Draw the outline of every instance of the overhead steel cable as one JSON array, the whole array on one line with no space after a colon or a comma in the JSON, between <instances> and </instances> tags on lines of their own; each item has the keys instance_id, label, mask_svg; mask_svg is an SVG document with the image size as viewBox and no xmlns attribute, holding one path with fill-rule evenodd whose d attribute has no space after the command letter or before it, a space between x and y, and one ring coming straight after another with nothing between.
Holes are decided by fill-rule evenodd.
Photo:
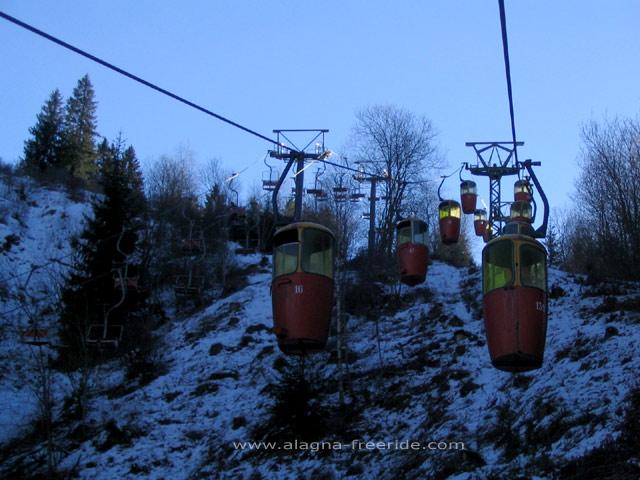
<instances>
[{"instance_id":1,"label":"overhead steel cable","mask_svg":"<svg viewBox=\"0 0 640 480\"><path fill-rule=\"evenodd\" d=\"M259 133L227 118L199 105L129 72L85 51L32 26L0 11L0 16L8 21L63 47L76 53L137 82L204 113L244 131L250 134L276 145L278 144L275 140ZM291 149L281 144L281 148Z\"/></svg>"},{"instance_id":2,"label":"overhead steel cable","mask_svg":"<svg viewBox=\"0 0 640 480\"><path fill-rule=\"evenodd\" d=\"M159 86L110 63L96 56L66 42L33 26L5 13L0 10L0 17L18 26L27 30L71 51L91 60L124 76L158 92L217 119L270 143L290 151L295 151L294 149L278 142L273 139L240 124L195 103ZM326 163L338 168L354 170L344 166L324 161Z\"/></svg>"},{"instance_id":3,"label":"overhead steel cable","mask_svg":"<svg viewBox=\"0 0 640 480\"><path fill-rule=\"evenodd\" d=\"M505 11L504 0L499 0L499 5L502 37L504 60L507 85L507 89L509 105L510 117L512 134L513 148L516 164L518 164L518 159L516 137L515 123L511 80L509 55L508 46L508 42Z\"/></svg>"}]
</instances>

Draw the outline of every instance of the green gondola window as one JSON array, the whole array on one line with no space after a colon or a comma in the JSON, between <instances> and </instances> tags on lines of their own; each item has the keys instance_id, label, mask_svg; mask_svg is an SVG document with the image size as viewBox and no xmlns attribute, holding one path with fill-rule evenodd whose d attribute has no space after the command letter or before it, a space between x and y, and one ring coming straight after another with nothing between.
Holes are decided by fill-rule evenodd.
<instances>
[{"instance_id":1,"label":"green gondola window","mask_svg":"<svg viewBox=\"0 0 640 480\"><path fill-rule=\"evenodd\" d=\"M333 239L329 233L320 230L307 228L303 233L303 249L301 266L304 272L317 274L333 278Z\"/></svg>"},{"instance_id":2,"label":"green gondola window","mask_svg":"<svg viewBox=\"0 0 640 480\"><path fill-rule=\"evenodd\" d=\"M484 294L496 289L511 285L513 285L513 245L511 241L499 241L485 248L483 255L483 290Z\"/></svg>"},{"instance_id":3,"label":"green gondola window","mask_svg":"<svg viewBox=\"0 0 640 480\"><path fill-rule=\"evenodd\" d=\"M299 250L298 233L297 229L291 229L277 234L274 239L274 254L273 258L274 272L274 277L293 273L297 270Z\"/></svg>"},{"instance_id":4,"label":"green gondola window","mask_svg":"<svg viewBox=\"0 0 640 480\"><path fill-rule=\"evenodd\" d=\"M421 221L413 222L413 243L426 245L427 241L427 227L425 223Z\"/></svg>"},{"instance_id":5,"label":"green gondola window","mask_svg":"<svg viewBox=\"0 0 640 480\"><path fill-rule=\"evenodd\" d=\"M534 287L546 291L546 257L544 251L531 245L523 244L520 248L520 282L522 286Z\"/></svg>"},{"instance_id":6,"label":"green gondola window","mask_svg":"<svg viewBox=\"0 0 640 480\"><path fill-rule=\"evenodd\" d=\"M411 238L411 226L409 222L402 227L398 229L398 236L397 238L398 246L406 243L410 243L412 241Z\"/></svg>"},{"instance_id":7,"label":"green gondola window","mask_svg":"<svg viewBox=\"0 0 640 480\"><path fill-rule=\"evenodd\" d=\"M274 258L274 267L275 265L274 276L279 276L294 273L297 269L298 249L299 243L291 243L280 245L276 248Z\"/></svg>"}]
</instances>

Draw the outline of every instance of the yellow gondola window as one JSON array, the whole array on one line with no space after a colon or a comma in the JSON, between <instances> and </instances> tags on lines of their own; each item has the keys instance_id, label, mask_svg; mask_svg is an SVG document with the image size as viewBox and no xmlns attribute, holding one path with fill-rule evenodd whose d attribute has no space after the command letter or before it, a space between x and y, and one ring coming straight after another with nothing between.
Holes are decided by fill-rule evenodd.
<instances>
[{"instance_id":1,"label":"yellow gondola window","mask_svg":"<svg viewBox=\"0 0 640 480\"><path fill-rule=\"evenodd\" d=\"M439 209L439 218L441 219L451 217L460 218L461 213L459 204L452 202L447 204L441 205Z\"/></svg>"}]
</instances>

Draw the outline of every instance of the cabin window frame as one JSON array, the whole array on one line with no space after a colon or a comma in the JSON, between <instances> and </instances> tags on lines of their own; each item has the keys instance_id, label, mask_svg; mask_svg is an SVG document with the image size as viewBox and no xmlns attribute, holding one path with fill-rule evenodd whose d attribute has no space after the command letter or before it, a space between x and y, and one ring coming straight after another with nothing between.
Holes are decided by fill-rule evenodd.
<instances>
[{"instance_id":1,"label":"cabin window frame","mask_svg":"<svg viewBox=\"0 0 640 480\"><path fill-rule=\"evenodd\" d=\"M482 259L483 263L483 296L497 289L511 287L514 285L515 277L515 246L513 241L507 241L503 240L495 243L485 248ZM489 273L490 265L495 265L500 266L495 262L489 262L488 260L489 254L494 252L499 248L504 248L508 246L510 250L509 254L510 256L509 260L510 266L509 271L505 267L501 267L506 278L498 284L498 282L494 280L489 282L490 279L495 279L497 274L496 270Z\"/></svg>"},{"instance_id":2,"label":"cabin window frame","mask_svg":"<svg viewBox=\"0 0 640 480\"><path fill-rule=\"evenodd\" d=\"M529 182L525 181L516 181L514 185L514 192L515 194L520 193L524 193L531 194L532 192L531 185Z\"/></svg>"},{"instance_id":3,"label":"cabin window frame","mask_svg":"<svg viewBox=\"0 0 640 480\"><path fill-rule=\"evenodd\" d=\"M329 233L322 230L310 228L305 228L302 233L302 251L299 258L301 271L311 274L320 275L329 278L333 278L334 272L334 254L335 244L333 236ZM314 252L310 252L309 246L310 240L308 236L312 234L324 236L329 241L329 248ZM321 268L315 268L316 263L312 261L311 256L315 253L324 252L329 252L324 254L329 256L320 260Z\"/></svg>"},{"instance_id":4,"label":"cabin window frame","mask_svg":"<svg viewBox=\"0 0 640 480\"><path fill-rule=\"evenodd\" d=\"M445 204L447 208L443 209L443 205L439 205L439 218L440 220L448 218L454 218L461 219L461 206L456 202L449 201ZM453 209L457 210L457 215L452 214Z\"/></svg>"},{"instance_id":5,"label":"cabin window frame","mask_svg":"<svg viewBox=\"0 0 640 480\"><path fill-rule=\"evenodd\" d=\"M275 278L294 273L298 271L300 258L300 243L298 231L297 229L291 229L277 234L274 240L273 269L273 277ZM295 255L283 253L285 249L291 249L292 245L296 250L295 257L295 261L293 264L290 262L285 262L281 267L279 260L283 256L291 258ZM293 270L290 269L294 266Z\"/></svg>"},{"instance_id":6,"label":"cabin window frame","mask_svg":"<svg viewBox=\"0 0 640 480\"><path fill-rule=\"evenodd\" d=\"M461 195L471 194L472 195L477 195L477 185L475 182L471 181L463 181L460 186L460 189Z\"/></svg>"},{"instance_id":7,"label":"cabin window frame","mask_svg":"<svg viewBox=\"0 0 640 480\"><path fill-rule=\"evenodd\" d=\"M535 288L540 290L546 293L547 287L547 264L545 251L536 246L529 243L520 243L518 250L519 257L518 260L518 265L520 285L524 287ZM526 256L522 252L528 250L540 256L538 260L541 260L534 263L541 263L541 267L537 272L532 275L526 272L525 268L527 268L523 259ZM533 264L528 265L532 266Z\"/></svg>"},{"instance_id":8,"label":"cabin window frame","mask_svg":"<svg viewBox=\"0 0 640 480\"><path fill-rule=\"evenodd\" d=\"M411 237L412 243L423 245L427 245L427 238L428 232L426 223L421 221L412 222Z\"/></svg>"},{"instance_id":9,"label":"cabin window frame","mask_svg":"<svg viewBox=\"0 0 640 480\"><path fill-rule=\"evenodd\" d=\"M408 243L412 243L412 226L410 222L409 222L397 228L397 242L398 246L400 246Z\"/></svg>"}]
</instances>

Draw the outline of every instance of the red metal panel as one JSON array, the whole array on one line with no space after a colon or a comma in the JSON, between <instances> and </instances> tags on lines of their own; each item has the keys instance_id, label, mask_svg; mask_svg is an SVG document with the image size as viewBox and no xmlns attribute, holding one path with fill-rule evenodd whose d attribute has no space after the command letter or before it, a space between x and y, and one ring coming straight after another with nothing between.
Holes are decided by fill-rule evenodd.
<instances>
[{"instance_id":1,"label":"red metal panel","mask_svg":"<svg viewBox=\"0 0 640 480\"><path fill-rule=\"evenodd\" d=\"M426 245L414 243L404 243L398 247L398 262L401 282L408 285L413 286L423 282L426 277L428 258L428 250Z\"/></svg>"},{"instance_id":2,"label":"red metal panel","mask_svg":"<svg viewBox=\"0 0 640 480\"><path fill-rule=\"evenodd\" d=\"M471 214L475 212L476 208L477 198L477 194L466 193L461 195L461 201L463 213L467 214Z\"/></svg>"},{"instance_id":3,"label":"red metal panel","mask_svg":"<svg viewBox=\"0 0 640 480\"><path fill-rule=\"evenodd\" d=\"M446 244L452 244L457 242L459 238L460 230L460 218L452 217L444 217L439 220L440 231L441 237L442 242Z\"/></svg>"},{"instance_id":4,"label":"red metal panel","mask_svg":"<svg viewBox=\"0 0 640 480\"><path fill-rule=\"evenodd\" d=\"M278 277L272 281L272 304L274 327L280 349L286 354L301 354L321 350L325 347L329 332L333 300L333 280L324 276L299 272Z\"/></svg>"},{"instance_id":5,"label":"red metal panel","mask_svg":"<svg viewBox=\"0 0 640 480\"><path fill-rule=\"evenodd\" d=\"M485 234L487 221L485 220L475 220L474 222L474 226L475 234L478 236L484 236Z\"/></svg>"},{"instance_id":6,"label":"red metal panel","mask_svg":"<svg viewBox=\"0 0 640 480\"><path fill-rule=\"evenodd\" d=\"M500 370L518 372L536 369L542 365L545 343L547 323L546 302L546 294L537 289L528 287L509 287L495 290L485 295L483 300L485 325L488 347L493 365Z\"/></svg>"},{"instance_id":7,"label":"red metal panel","mask_svg":"<svg viewBox=\"0 0 640 480\"><path fill-rule=\"evenodd\" d=\"M527 192L515 192L514 195L514 200L517 201L531 202L532 198L532 197L531 193Z\"/></svg>"}]
</instances>

